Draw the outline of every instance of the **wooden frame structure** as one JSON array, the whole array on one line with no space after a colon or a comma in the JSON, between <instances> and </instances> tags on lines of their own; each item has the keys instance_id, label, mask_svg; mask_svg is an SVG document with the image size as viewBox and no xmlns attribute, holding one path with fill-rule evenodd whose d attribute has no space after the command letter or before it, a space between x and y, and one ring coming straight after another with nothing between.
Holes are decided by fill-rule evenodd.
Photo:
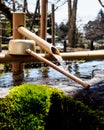
<instances>
[{"instance_id":1,"label":"wooden frame structure","mask_svg":"<svg viewBox=\"0 0 104 130\"><path fill-rule=\"evenodd\" d=\"M104 52L103 50L97 51L90 51L78 52L64 53L60 53L57 48L56 48L52 45L46 41L35 34L31 32L24 27L25 25L25 17L24 13L13 13L13 39L25 39L25 37L29 39L33 40L43 49L49 53L47 54L37 54L31 51L32 50L27 50L27 51L30 55L26 56L26 55L17 56L19 55L2 54L0 56L0 63L12 63L12 66L13 78L15 81L19 81L24 79L24 72L23 63L25 62L29 62L40 61L44 62L55 69L62 73L73 80L77 82L86 88L89 87L89 84L85 82L73 75L60 68L51 62L54 60L57 60L55 59L55 55L63 56L61 57L65 60L74 59L104 59ZM48 59L52 61L50 61L46 60ZM33 56L30 56L31 54ZM35 60L34 58L35 56Z\"/></svg>"}]
</instances>

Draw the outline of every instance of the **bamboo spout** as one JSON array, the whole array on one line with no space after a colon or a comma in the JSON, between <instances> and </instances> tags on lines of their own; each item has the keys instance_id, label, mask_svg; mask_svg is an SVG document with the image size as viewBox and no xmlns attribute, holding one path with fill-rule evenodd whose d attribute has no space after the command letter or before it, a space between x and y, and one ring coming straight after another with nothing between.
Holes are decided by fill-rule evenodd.
<instances>
[{"instance_id":1,"label":"bamboo spout","mask_svg":"<svg viewBox=\"0 0 104 130\"><path fill-rule=\"evenodd\" d=\"M35 41L39 46L49 53L53 55L54 54L60 55L60 53L58 49L51 44L46 41L38 36L34 33L31 32L24 27L22 26L21 26L17 28L17 31L24 36L30 39Z\"/></svg>"},{"instance_id":2,"label":"bamboo spout","mask_svg":"<svg viewBox=\"0 0 104 130\"><path fill-rule=\"evenodd\" d=\"M37 59L47 64L53 68L66 76L70 78L76 82L80 84L86 88L90 87L89 86L89 84L88 84L77 77L68 72L61 68L57 66L53 63L42 57L38 55L34 52L29 49L25 50L31 55Z\"/></svg>"}]
</instances>

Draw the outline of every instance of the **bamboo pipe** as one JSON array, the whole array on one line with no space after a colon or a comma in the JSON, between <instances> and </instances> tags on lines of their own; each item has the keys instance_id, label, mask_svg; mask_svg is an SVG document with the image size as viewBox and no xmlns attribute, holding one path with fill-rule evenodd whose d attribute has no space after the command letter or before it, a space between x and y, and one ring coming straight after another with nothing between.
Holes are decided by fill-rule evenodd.
<instances>
[{"instance_id":1,"label":"bamboo pipe","mask_svg":"<svg viewBox=\"0 0 104 130\"><path fill-rule=\"evenodd\" d=\"M63 59L64 60L104 60L104 50L99 50L95 51L90 51L74 52L64 53L60 53L60 55ZM15 55L11 55L6 52L5 53L3 52L1 53L0 54L0 63L6 63L19 62L23 63L32 62L37 62L38 60L33 58L33 57L29 55L28 56L20 55L22 56ZM48 55L50 54L41 54L39 53L38 55L49 60L54 61L57 59L53 56Z\"/></svg>"},{"instance_id":2,"label":"bamboo pipe","mask_svg":"<svg viewBox=\"0 0 104 130\"><path fill-rule=\"evenodd\" d=\"M35 41L38 45L44 49L44 50L53 55L54 54L60 55L60 53L58 49L51 44L46 41L38 36L34 33L31 32L22 26L21 26L17 28L17 31L21 34L30 39Z\"/></svg>"},{"instance_id":3,"label":"bamboo pipe","mask_svg":"<svg viewBox=\"0 0 104 130\"><path fill-rule=\"evenodd\" d=\"M57 66L51 62L44 58L38 55L34 52L29 49L26 49L27 52L34 57L39 60L47 64L56 70L68 77L80 84L86 88L90 87L89 86L89 84L88 84L77 77L66 71L58 66Z\"/></svg>"},{"instance_id":4,"label":"bamboo pipe","mask_svg":"<svg viewBox=\"0 0 104 130\"><path fill-rule=\"evenodd\" d=\"M82 51L74 52L60 53L60 54L64 60L72 60L76 59L79 60L83 59L86 60L84 59L89 60L93 60L100 59L104 59L104 50L95 50L93 51Z\"/></svg>"}]
</instances>

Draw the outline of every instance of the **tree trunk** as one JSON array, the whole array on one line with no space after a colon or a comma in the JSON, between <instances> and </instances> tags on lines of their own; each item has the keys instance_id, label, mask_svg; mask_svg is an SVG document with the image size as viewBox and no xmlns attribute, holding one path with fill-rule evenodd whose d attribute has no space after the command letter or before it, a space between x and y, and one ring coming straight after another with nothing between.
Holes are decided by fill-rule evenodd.
<instances>
[{"instance_id":1,"label":"tree trunk","mask_svg":"<svg viewBox=\"0 0 104 130\"><path fill-rule=\"evenodd\" d=\"M40 13L40 0L37 0L35 10L35 12L34 12L32 20L30 24L30 31L31 31L34 24L34 22L36 18L36 17L40 19L40 15L39 17Z\"/></svg>"},{"instance_id":2,"label":"tree trunk","mask_svg":"<svg viewBox=\"0 0 104 130\"><path fill-rule=\"evenodd\" d=\"M15 6L15 0L12 0L13 4L13 12L15 12L16 11Z\"/></svg>"},{"instance_id":3,"label":"tree trunk","mask_svg":"<svg viewBox=\"0 0 104 130\"><path fill-rule=\"evenodd\" d=\"M69 21L68 19L69 25L69 29L68 38L69 46L73 48L77 47L76 46L77 41L76 38L76 19L77 5L78 0L75 0L71 1L73 0L68 0L68 17Z\"/></svg>"},{"instance_id":4,"label":"tree trunk","mask_svg":"<svg viewBox=\"0 0 104 130\"><path fill-rule=\"evenodd\" d=\"M24 0L23 11L24 12L26 12L27 8L27 0Z\"/></svg>"},{"instance_id":5,"label":"tree trunk","mask_svg":"<svg viewBox=\"0 0 104 130\"><path fill-rule=\"evenodd\" d=\"M90 45L90 50L94 50L94 44L93 46L94 41L92 39Z\"/></svg>"}]
</instances>

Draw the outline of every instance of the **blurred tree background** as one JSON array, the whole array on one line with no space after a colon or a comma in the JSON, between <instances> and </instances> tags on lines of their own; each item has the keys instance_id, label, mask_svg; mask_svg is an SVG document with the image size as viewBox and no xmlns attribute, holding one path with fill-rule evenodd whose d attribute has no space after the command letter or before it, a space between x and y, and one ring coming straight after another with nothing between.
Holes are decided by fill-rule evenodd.
<instances>
[{"instance_id":1,"label":"blurred tree background","mask_svg":"<svg viewBox=\"0 0 104 130\"><path fill-rule=\"evenodd\" d=\"M59 41L63 43L64 43L65 40L67 42L67 46L73 48L81 47L82 48L89 48L92 50L94 49L94 43L96 42L97 47L95 47L95 49L99 48L99 47L103 46L104 38L104 14L103 10L100 10L97 15L97 16L94 21L89 21L83 28L83 32L79 29L83 27L78 27L76 23L77 21L76 17L77 15L77 4L78 0L74 0L72 1L70 0L66 1L62 0L52 1L51 0L47 2L53 2L55 5L55 11L65 4L67 1L68 9L68 19L66 23L62 22L58 25L59 24L55 23L55 34L57 37L56 42ZM40 4L40 0L37 0L36 2L36 6L34 6L34 12L30 12L28 9L28 4L29 4L27 0L0 0L0 43L8 43L8 42L12 37L12 13L10 12L14 12L17 11L22 12L22 11L26 13L26 25L30 30L39 34L39 22L37 22L40 17L39 10ZM51 27L47 31L51 36L51 28L52 25L51 16L50 19L48 19L48 26ZM50 15L52 14L48 12L49 14L47 15L52 16ZM38 31L36 31L36 28L38 28ZM98 1L102 2L99 0L98 0ZM80 25L82 26L81 23ZM103 3L102 4L103 6Z\"/></svg>"}]
</instances>

